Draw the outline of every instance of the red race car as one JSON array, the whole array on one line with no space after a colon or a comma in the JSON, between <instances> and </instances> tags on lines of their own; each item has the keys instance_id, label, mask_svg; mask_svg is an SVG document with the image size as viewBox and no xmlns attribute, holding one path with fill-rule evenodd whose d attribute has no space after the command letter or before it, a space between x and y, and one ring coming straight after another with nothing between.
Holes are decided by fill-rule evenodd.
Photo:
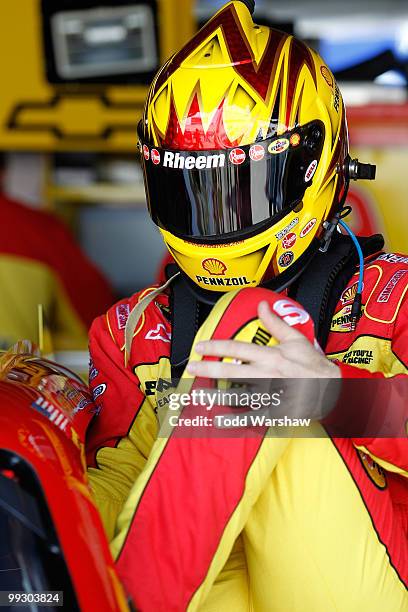
<instances>
[{"instance_id":1,"label":"red race car","mask_svg":"<svg viewBox=\"0 0 408 612\"><path fill-rule=\"evenodd\" d=\"M84 454L85 431L95 409L86 386L76 375L62 367L33 354L8 352L0 356L0 591L24 592L26 604L31 609L39 611L47 600L47 609L65 609L71 612L119 612L131 610L133 605L127 601L122 587L118 579L102 524L87 481ZM46 592L59 592L44 596Z\"/></svg>"}]
</instances>

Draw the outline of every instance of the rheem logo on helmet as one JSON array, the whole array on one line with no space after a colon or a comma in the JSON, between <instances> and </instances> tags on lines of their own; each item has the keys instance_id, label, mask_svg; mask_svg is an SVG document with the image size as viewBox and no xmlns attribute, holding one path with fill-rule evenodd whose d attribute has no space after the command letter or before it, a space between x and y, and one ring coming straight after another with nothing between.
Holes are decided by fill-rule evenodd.
<instances>
[{"instance_id":1,"label":"rheem logo on helmet","mask_svg":"<svg viewBox=\"0 0 408 612\"><path fill-rule=\"evenodd\" d=\"M150 152L148 147L145 143L143 146L143 154L146 161L148 161L150 157Z\"/></svg>"},{"instance_id":2,"label":"rheem logo on helmet","mask_svg":"<svg viewBox=\"0 0 408 612\"><path fill-rule=\"evenodd\" d=\"M163 166L167 168L192 170L195 169L199 170L224 167L225 163L225 153L219 153L207 155L185 155L180 152L164 151L163 162Z\"/></svg>"},{"instance_id":3,"label":"rheem logo on helmet","mask_svg":"<svg viewBox=\"0 0 408 612\"><path fill-rule=\"evenodd\" d=\"M254 144L256 145L251 146L250 150L249 151L250 158L254 161L260 161L264 158L265 154L265 151L262 145Z\"/></svg>"},{"instance_id":4,"label":"rheem logo on helmet","mask_svg":"<svg viewBox=\"0 0 408 612\"><path fill-rule=\"evenodd\" d=\"M292 232L288 234L282 239L282 244L283 248L288 249L290 249L296 243L297 237L295 233Z\"/></svg>"},{"instance_id":5,"label":"rheem logo on helmet","mask_svg":"<svg viewBox=\"0 0 408 612\"><path fill-rule=\"evenodd\" d=\"M213 258L208 258L202 261L202 265L203 269L207 271L209 274L218 276L226 274L227 266L223 262L217 259Z\"/></svg>"},{"instance_id":6,"label":"rheem logo on helmet","mask_svg":"<svg viewBox=\"0 0 408 612\"><path fill-rule=\"evenodd\" d=\"M235 148L230 152L229 157L230 161L235 165L238 165L243 164L246 158L246 154L244 150L240 148Z\"/></svg>"},{"instance_id":7,"label":"rheem logo on helmet","mask_svg":"<svg viewBox=\"0 0 408 612\"><path fill-rule=\"evenodd\" d=\"M159 151L156 150L158 149L152 149L151 152L151 158L154 165L156 165L160 164L160 160L161 160Z\"/></svg>"}]
</instances>

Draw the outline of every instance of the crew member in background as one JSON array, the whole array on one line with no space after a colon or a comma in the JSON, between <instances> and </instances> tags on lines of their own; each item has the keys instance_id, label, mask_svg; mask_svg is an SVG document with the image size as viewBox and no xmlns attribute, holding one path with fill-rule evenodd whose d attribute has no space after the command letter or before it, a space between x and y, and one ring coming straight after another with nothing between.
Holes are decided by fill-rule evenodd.
<instances>
[{"instance_id":1,"label":"crew member in background","mask_svg":"<svg viewBox=\"0 0 408 612\"><path fill-rule=\"evenodd\" d=\"M85 256L64 224L50 213L34 209L8 198L4 193L0 193L1 230L0 235L0 348L6 349L19 340L27 339L37 344L39 332L38 305L42 305L44 316L51 335L53 350L86 349L88 329L93 319L115 301L109 284L96 267ZM4 159L0 157L0 178L4 167Z\"/></svg>"},{"instance_id":2,"label":"crew member in background","mask_svg":"<svg viewBox=\"0 0 408 612\"><path fill-rule=\"evenodd\" d=\"M94 322L90 335L90 383L98 409L88 434L89 477L102 515L121 579L142 612L198 610L225 611L366 612L408 612L408 445L403 408L395 431L401 439L386 439L360 429L352 435L331 436L319 424L320 438L205 436L179 436L176 424L169 438L157 437L167 409L162 393L173 376L189 381L202 376L216 379L365 378L374 380L397 376L406 383L408 356L407 256L381 253L382 237L350 238L336 232L339 225L347 232L345 201L350 178L373 178L373 167L350 159L344 105L333 75L321 58L300 41L285 33L252 23L251 0L237 0L226 4L182 50L172 57L153 80L139 132L149 211L177 265L165 287L150 287L117 304ZM340 412L351 408L339 397ZM348 412L349 426L356 415Z\"/></svg>"}]
</instances>

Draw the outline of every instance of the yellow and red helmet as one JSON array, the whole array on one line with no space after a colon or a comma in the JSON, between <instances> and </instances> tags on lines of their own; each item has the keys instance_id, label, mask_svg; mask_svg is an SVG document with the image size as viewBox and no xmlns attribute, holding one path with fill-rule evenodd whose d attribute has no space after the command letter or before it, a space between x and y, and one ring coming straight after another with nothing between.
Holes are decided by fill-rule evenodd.
<instances>
[{"instance_id":1,"label":"yellow and red helmet","mask_svg":"<svg viewBox=\"0 0 408 612\"><path fill-rule=\"evenodd\" d=\"M228 2L157 74L150 88L143 118L138 130L149 212L162 234L169 250L182 271L200 288L223 292L239 287L266 284L274 288L286 286L305 266L319 246L324 231L323 223L334 215L344 200L348 185L345 167L348 157L348 140L344 106L340 92L331 71L317 53L292 36L280 31L254 24L247 0Z\"/></svg>"}]
</instances>

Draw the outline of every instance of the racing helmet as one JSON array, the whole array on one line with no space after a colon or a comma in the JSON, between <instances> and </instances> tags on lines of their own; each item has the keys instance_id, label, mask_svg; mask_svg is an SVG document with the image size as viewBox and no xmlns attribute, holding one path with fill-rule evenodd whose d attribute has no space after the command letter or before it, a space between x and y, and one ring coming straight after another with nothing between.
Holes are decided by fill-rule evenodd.
<instances>
[{"instance_id":1,"label":"racing helmet","mask_svg":"<svg viewBox=\"0 0 408 612\"><path fill-rule=\"evenodd\" d=\"M223 292L245 286L265 285L280 290L295 278L319 248L325 231L323 225L342 207L348 188L348 135L343 101L332 72L317 53L289 34L253 23L250 0L230 1L177 53L160 70L151 85L138 133L148 206L151 217L161 231L166 245L183 273L198 287L216 292Z\"/></svg>"}]
</instances>

